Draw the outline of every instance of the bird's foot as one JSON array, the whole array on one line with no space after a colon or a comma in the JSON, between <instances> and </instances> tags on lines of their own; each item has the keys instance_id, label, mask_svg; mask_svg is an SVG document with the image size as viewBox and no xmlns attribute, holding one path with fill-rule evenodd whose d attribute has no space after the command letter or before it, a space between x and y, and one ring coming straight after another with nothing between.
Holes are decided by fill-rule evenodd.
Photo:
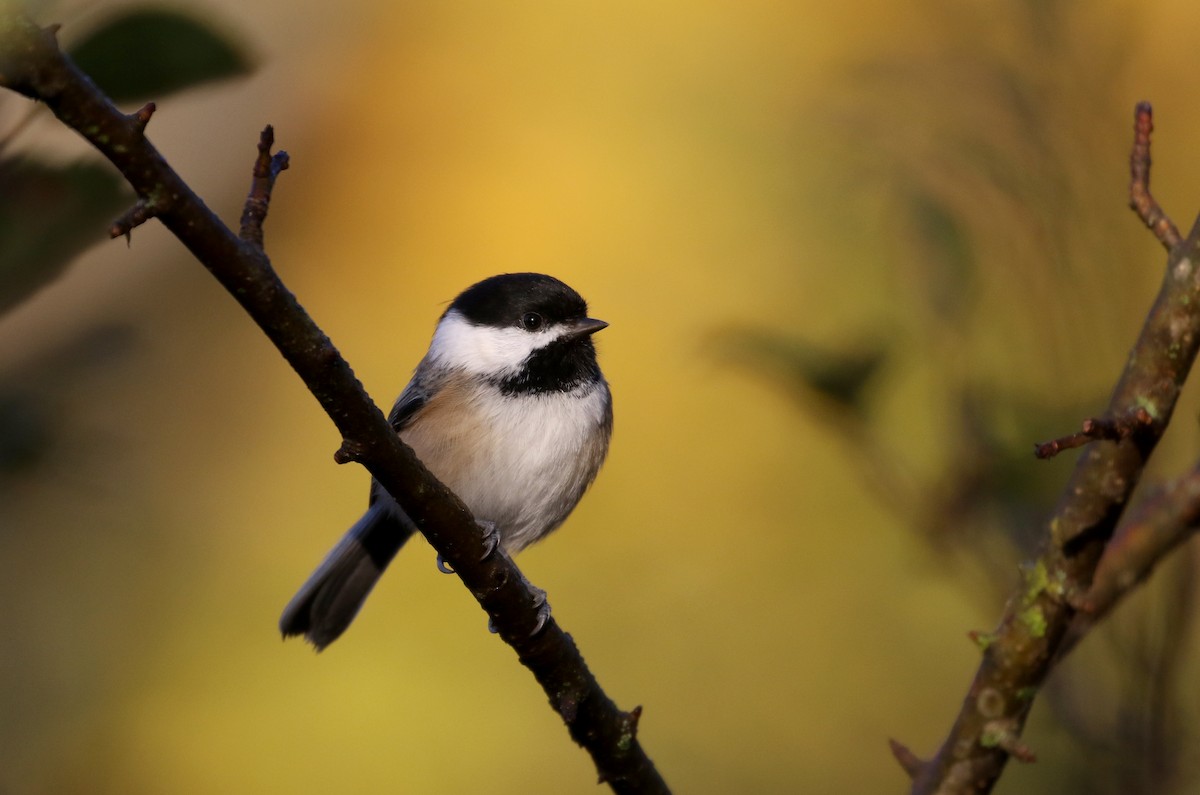
<instances>
[{"instance_id":1,"label":"bird's foot","mask_svg":"<svg viewBox=\"0 0 1200 795\"><path fill-rule=\"evenodd\" d=\"M535 595L535 606L537 610L537 621L534 628L530 631L530 637L538 635L545 627L551 616L551 608L548 602L546 592L535 587L526 580L526 583Z\"/></svg>"},{"instance_id":2,"label":"bird's foot","mask_svg":"<svg viewBox=\"0 0 1200 795\"><path fill-rule=\"evenodd\" d=\"M481 528L484 551L480 558L480 562L485 561L492 556L499 547L501 538L499 530L496 524L488 520L476 520L477 525ZM454 570L445 561L439 553L437 560L437 567L440 572L446 574L455 574Z\"/></svg>"},{"instance_id":3,"label":"bird's foot","mask_svg":"<svg viewBox=\"0 0 1200 795\"><path fill-rule=\"evenodd\" d=\"M496 551L500 545L501 537L499 529L495 522L478 518L475 523L482 529L482 539L484 547L484 551L480 558L480 561L487 561Z\"/></svg>"},{"instance_id":4,"label":"bird's foot","mask_svg":"<svg viewBox=\"0 0 1200 795\"><path fill-rule=\"evenodd\" d=\"M537 620L534 627L529 633L529 637L533 637L539 634L545 627L551 616L551 608L548 602L546 592L534 586L522 575L522 580L528 591L534 595L534 606L537 611ZM493 622L489 617L488 628L489 632L495 634L497 630Z\"/></svg>"}]
</instances>

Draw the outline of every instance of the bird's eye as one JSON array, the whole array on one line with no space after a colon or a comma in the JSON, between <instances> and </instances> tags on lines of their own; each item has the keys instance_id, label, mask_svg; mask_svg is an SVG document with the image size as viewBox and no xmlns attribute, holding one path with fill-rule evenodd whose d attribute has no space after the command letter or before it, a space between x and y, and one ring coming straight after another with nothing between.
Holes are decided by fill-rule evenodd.
<instances>
[{"instance_id":1,"label":"bird's eye","mask_svg":"<svg viewBox=\"0 0 1200 795\"><path fill-rule=\"evenodd\" d=\"M539 314L534 312L524 313L521 319L521 324L524 329L531 332L539 329L543 324L543 317Z\"/></svg>"}]
</instances>

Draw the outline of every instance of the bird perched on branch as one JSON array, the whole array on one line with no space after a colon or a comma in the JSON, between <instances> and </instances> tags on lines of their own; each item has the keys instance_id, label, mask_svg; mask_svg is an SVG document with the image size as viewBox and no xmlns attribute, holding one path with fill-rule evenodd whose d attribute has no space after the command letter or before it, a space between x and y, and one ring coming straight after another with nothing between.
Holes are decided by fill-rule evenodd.
<instances>
[{"instance_id":1,"label":"bird perched on branch","mask_svg":"<svg viewBox=\"0 0 1200 795\"><path fill-rule=\"evenodd\" d=\"M606 455L612 428L612 398L597 361L592 335L608 323L588 317L585 299L564 283L545 274L521 273L495 276L471 286L454 299L437 324L430 347L392 409L389 422L427 468L465 503L480 524L488 549L516 553L556 529L572 511L598 473ZM369 506L287 605L279 623L284 636L302 635L320 651L347 629L390 561L416 529L404 510L372 479Z\"/></svg>"}]
</instances>

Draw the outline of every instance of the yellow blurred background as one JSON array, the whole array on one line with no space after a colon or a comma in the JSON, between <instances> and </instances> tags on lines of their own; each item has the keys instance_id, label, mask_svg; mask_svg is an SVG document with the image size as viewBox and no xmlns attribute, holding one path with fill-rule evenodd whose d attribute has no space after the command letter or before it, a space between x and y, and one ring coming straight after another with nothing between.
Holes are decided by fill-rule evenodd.
<instances>
[{"instance_id":1,"label":"yellow blurred background","mask_svg":"<svg viewBox=\"0 0 1200 795\"><path fill-rule=\"evenodd\" d=\"M183 7L235 34L261 62L255 75L160 101L149 137L226 222L236 223L259 129L271 122L293 165L280 179L265 233L274 265L385 409L407 380L446 301L491 273L536 269L563 278L611 325L597 340L617 404L613 451L597 483L564 528L518 560L620 706L644 705L640 739L677 793L899 792L907 787L885 741L892 736L929 755L948 729L979 658L964 633L993 626L1018 556L1003 542L926 542L921 527L960 532L956 514L919 515L948 473L995 453L952 422L960 394L997 398L985 422L1045 504L1065 480L1073 456L1037 463L1028 449L1100 410L1157 287L1165 255L1125 206L1133 103L1150 98L1157 108L1155 195L1185 229L1197 208L1200 163L1190 149L1200 129L1192 35L1200 13L1188 2L849 2L296 3L196 0ZM340 439L313 399L237 307L156 223L97 246L56 283L0 321L0 381L46 429L36 462L0 476L0 793L596 792L593 767L457 580L437 574L432 551L418 539L399 556L349 633L321 655L275 631L279 610L366 503L366 473L331 461ZM837 355L877 346L886 360L870 384L870 441L843 409L742 359L729 331L752 329ZM1063 792L1093 757L1038 705L1027 739L1043 761L1009 770L997 793ZM1196 397L1188 393L1152 477L1166 477L1194 456ZM20 137L20 145L74 158L87 151L45 118ZM111 7L91 4L40 12L69 35ZM1085 644L1064 678L1108 653L1108 642ZM1128 609L1153 614L1153 593Z\"/></svg>"}]
</instances>

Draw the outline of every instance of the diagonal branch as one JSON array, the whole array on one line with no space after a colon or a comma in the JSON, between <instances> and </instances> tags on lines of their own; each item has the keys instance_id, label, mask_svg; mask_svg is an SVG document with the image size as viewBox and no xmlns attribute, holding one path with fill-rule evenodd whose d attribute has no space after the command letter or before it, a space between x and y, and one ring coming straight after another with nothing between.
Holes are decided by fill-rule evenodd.
<instances>
[{"instance_id":1,"label":"diagonal branch","mask_svg":"<svg viewBox=\"0 0 1200 795\"><path fill-rule=\"evenodd\" d=\"M947 738L932 760L914 763L911 752L894 742L893 750L912 779L912 793L989 793L1012 755L1024 758L1028 753L1019 738L1037 692L1059 658L1078 615L1078 599L1090 589L1098 563L1148 459L1169 422L1183 384L1200 349L1200 218L1186 240L1170 245L1172 227L1148 194L1150 107L1144 103L1137 106L1132 161L1131 203L1170 251L1163 284L1102 417L1132 417L1141 409L1150 418L1117 440L1094 442L1083 452L1046 528L1041 553L1024 571L1022 582L1011 597L996 631L980 636L984 656Z\"/></svg>"},{"instance_id":2,"label":"diagonal branch","mask_svg":"<svg viewBox=\"0 0 1200 795\"><path fill-rule=\"evenodd\" d=\"M1079 611L1063 643L1059 656L1065 656L1092 627L1106 617L1124 596L1147 579L1159 562L1193 536L1200 528L1200 462L1191 471L1160 489L1157 493L1141 502L1119 527L1104 551L1089 590L1075 601Z\"/></svg>"},{"instance_id":3,"label":"diagonal branch","mask_svg":"<svg viewBox=\"0 0 1200 795\"><path fill-rule=\"evenodd\" d=\"M241 238L224 225L170 167L143 134L149 111L127 116L119 112L59 49L52 29L40 29L22 15L0 11L0 85L45 103L63 123L77 131L118 168L139 196L138 210L129 216L134 221L156 216L236 299L281 352L335 423L344 441L338 460L357 460L397 499L431 544L450 565L486 611L502 639L516 651L522 663L532 671L574 739L592 755L601 779L618 792L667 792L667 787L635 736L640 710L620 711L600 687L573 642L551 616L538 633L538 599L514 563L504 554L485 556L483 542L472 517L460 501L422 466L410 449L401 442L336 349L278 278L261 246L261 229L271 182L283 165L279 155L269 157L270 141L260 148Z\"/></svg>"},{"instance_id":4,"label":"diagonal branch","mask_svg":"<svg viewBox=\"0 0 1200 795\"><path fill-rule=\"evenodd\" d=\"M1035 456L1042 459L1051 458L1068 449L1074 449L1096 440L1120 441L1132 435L1142 427L1152 424L1153 419L1145 408L1139 407L1126 416L1114 418L1090 418L1084 421L1081 431L1046 442L1035 445Z\"/></svg>"},{"instance_id":5,"label":"diagonal branch","mask_svg":"<svg viewBox=\"0 0 1200 795\"><path fill-rule=\"evenodd\" d=\"M1161 208L1151 194L1149 187L1151 161L1150 152L1150 136L1153 130L1152 109L1149 102L1139 102L1135 110L1135 138L1130 157L1131 182L1130 187L1130 206L1169 252L1183 241L1174 223Z\"/></svg>"}]
</instances>

